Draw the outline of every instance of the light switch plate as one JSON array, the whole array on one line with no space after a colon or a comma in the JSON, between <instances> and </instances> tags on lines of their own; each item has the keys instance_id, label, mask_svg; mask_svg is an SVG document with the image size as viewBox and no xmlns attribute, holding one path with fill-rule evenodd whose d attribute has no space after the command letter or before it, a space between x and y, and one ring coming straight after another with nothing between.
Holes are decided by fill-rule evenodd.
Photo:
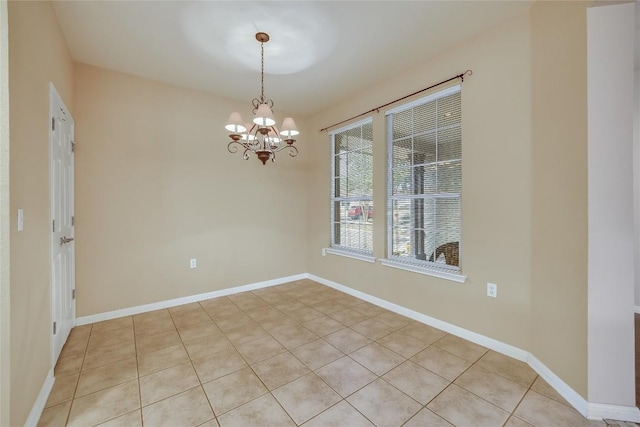
<instances>
[{"instance_id":1,"label":"light switch plate","mask_svg":"<svg viewBox=\"0 0 640 427\"><path fill-rule=\"evenodd\" d=\"M18 209L17 212L17 231L23 231L24 227L24 216L23 209Z\"/></svg>"}]
</instances>

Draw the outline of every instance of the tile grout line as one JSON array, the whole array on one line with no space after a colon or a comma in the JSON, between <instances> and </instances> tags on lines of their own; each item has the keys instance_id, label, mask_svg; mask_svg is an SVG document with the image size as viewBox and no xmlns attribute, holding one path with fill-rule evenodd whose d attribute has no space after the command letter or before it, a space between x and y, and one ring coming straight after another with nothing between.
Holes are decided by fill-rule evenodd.
<instances>
[{"instance_id":1,"label":"tile grout line","mask_svg":"<svg viewBox=\"0 0 640 427\"><path fill-rule=\"evenodd\" d=\"M329 384L328 384L314 371L334 362L330 362L318 368L315 370L311 370L311 374L312 373L317 377L328 387L337 394L340 398L340 400L333 405L330 406L304 422L303 424L309 422L310 420L319 416L323 413L340 403L343 402L348 405L370 422L375 426L375 425L369 418L356 408L351 405L346 399L346 397L344 397L336 390ZM350 396L370 384L371 382L365 385L359 389L348 395ZM333 319L335 320L339 323L341 323L344 327L345 328L339 330L350 329L351 331L350 327L345 325L338 321L339 320ZM338 349L340 351L345 355L342 357L349 357L349 354L342 352L342 350ZM321 339L328 344L330 345L332 344L328 342L323 339L325 337L321 337L318 339ZM310 306L297 299L296 300L304 304L309 307L311 307ZM288 350L295 358L295 354L293 354L291 350L294 350L293 349L289 350ZM307 344L302 344L301 346L295 347L298 348ZM350 358L350 359L359 364L358 362ZM367 368L363 367L365 369L370 372ZM353 351L357 351L359 349L357 349ZM330 316L325 315L325 316L330 317ZM303 364L305 363L301 361ZM371 373L375 375L377 374ZM294 424L296 424L294 420Z\"/></svg>"},{"instance_id":2,"label":"tile grout line","mask_svg":"<svg viewBox=\"0 0 640 427\"><path fill-rule=\"evenodd\" d=\"M186 391L189 391L199 387L204 395L210 408L213 415L213 420L219 425L216 414L210 401L204 389L202 381L196 369L190 354L189 353L186 348L184 341L176 324L175 325L174 314L169 310L168 311L172 322L180 340L180 342L189 360L191 367L196 375L199 385L169 396L161 400L165 400L178 395ZM203 309L199 301L197 304L204 312L210 318L209 314ZM170 369L179 365L175 365L166 369ZM208 420L204 423L211 421L212 420ZM190 326L189 324L184 326ZM155 402L151 404L158 403ZM179 315L175 315L177 317Z\"/></svg>"},{"instance_id":3,"label":"tile grout line","mask_svg":"<svg viewBox=\"0 0 640 427\"><path fill-rule=\"evenodd\" d=\"M504 424L508 423L511 418L519 418L515 416L515 412L516 412L518 408L524 400L527 395L532 389L533 385L535 382L539 377L539 375L536 375L536 376L518 402L515 406L513 410L514 411L511 411L510 415Z\"/></svg>"},{"instance_id":4,"label":"tile grout line","mask_svg":"<svg viewBox=\"0 0 640 427\"><path fill-rule=\"evenodd\" d=\"M199 385L197 385L168 396L143 406L141 396L141 389L139 385L139 391L141 404L140 411L143 407L147 407L157 403L168 399L176 396L187 391L189 391L199 387L202 387L202 383L194 366L193 365L191 358L189 354L184 347L184 343L173 321L173 316L169 311L169 316L171 319L175 329L181 341L180 346L181 344L186 353L192 368L198 379ZM143 376L145 377L156 374L156 373L171 369L182 364L188 363L183 361L183 363L179 363L175 365L171 366L149 373ZM156 351L160 351L173 346L178 346L175 343L174 345L157 349L153 351L144 354L149 354ZM214 418L217 421L215 414L212 407L212 413L214 414ZM206 398L206 394L203 388L203 392ZM138 384L140 377L138 374ZM208 420L204 422L206 423L212 420ZM163 310L169 310L167 309L160 309ZM163 331L166 332L168 331ZM137 359L137 354L136 357ZM211 407L210 403L209 404Z\"/></svg>"},{"instance_id":5,"label":"tile grout line","mask_svg":"<svg viewBox=\"0 0 640 427\"><path fill-rule=\"evenodd\" d=\"M80 380L80 377L82 373L87 351L88 345L91 335L93 328L93 324L89 329L89 334L83 355L83 359L80 367L80 371L78 373L78 378L72 397L71 402L67 416L65 422L65 427L69 423L70 419L71 411L73 407L76 397L75 397ZM55 365L54 367L54 373L55 371Z\"/></svg>"},{"instance_id":6,"label":"tile grout line","mask_svg":"<svg viewBox=\"0 0 640 427\"><path fill-rule=\"evenodd\" d=\"M238 350L232 341L232 344L238 353L243 359L247 365L252 371L253 373L259 380L263 385L267 391L266 395L267 394L271 395L271 396L277 403L288 417L290 418L294 425L298 426L298 425L293 418L291 414L282 406L281 402L277 399L275 395L273 395L273 390L270 390L269 388L260 377L251 364L249 364L245 357ZM302 364L306 366L303 362L296 358L294 354L285 346L279 341L267 330L265 330L269 336L285 348L285 352L280 353L274 357L278 356L283 353L287 352L302 363ZM285 386L290 383L300 378L299 377L282 385L277 388ZM244 314L250 317L242 308L238 307ZM269 303L263 299L258 296L256 296L266 302L269 306L275 308ZM282 312L276 308L276 310L284 314L285 316L289 317L287 314ZM260 363L266 360L271 359L269 358L263 360L255 363ZM265 395L256 398L250 401L251 402ZM239 407L244 405L249 402L247 402L239 406ZM251 319L256 321L253 318ZM251 342L256 340L252 340ZM236 409L238 408L233 408Z\"/></svg>"},{"instance_id":7,"label":"tile grout line","mask_svg":"<svg viewBox=\"0 0 640 427\"><path fill-rule=\"evenodd\" d=\"M266 395L268 393L271 397L280 407L289 418L295 426L299 426L298 425L293 418L291 414L283 407L281 403L272 392L262 379L254 369L252 365L248 363L248 362L245 358L235 346L235 345L232 341L231 345L232 344L240 356L245 362L250 369L251 369L253 373L259 380L263 385L267 391L268 392L264 394L259 397L258 397L235 408L229 411L227 412L229 412L256 400ZM286 350L288 352L295 358L295 354L294 356L289 349L287 349L283 344L283 346ZM270 332L265 330L270 336L278 342L279 342L276 338L272 336L271 336ZM242 312L246 315L246 313L242 308L238 307ZM293 380L289 382L279 387L281 387L294 381L296 380ZM268 360L270 358L268 358L264 360ZM258 295L257 297L261 299ZM274 357L278 356L277 354L276 356L272 356ZM247 315L249 318L250 316ZM251 340L254 341L256 340ZM259 363L261 362L256 362Z\"/></svg>"},{"instance_id":8,"label":"tile grout line","mask_svg":"<svg viewBox=\"0 0 640 427\"><path fill-rule=\"evenodd\" d=\"M94 332L93 329L93 323L92 325L89 339L87 342L87 347L84 356L83 361L74 393L74 397L72 402L72 406L75 401L80 398L111 388L116 387L129 381L132 379L126 380L126 381L96 390L90 393L88 393L82 396L76 397L77 391L82 373L98 369L120 362L126 359L122 359L114 361L86 370L83 369L86 358L86 355L89 350L88 345L90 339ZM131 411L124 414L106 420L102 420L99 424L105 423L125 415L134 411ZM69 413L65 426L69 423L70 419L71 407ZM108 346L102 347L95 347L91 349L101 349ZM126 316L123 318L131 317L132 323L134 322L132 316ZM121 328L115 328L112 330L117 330L127 328L125 327ZM113 344L111 345L116 345L129 341L123 341L123 342ZM137 370L137 359L136 361L136 372ZM138 376L136 374L136 381ZM110 330L104 332L110 332ZM134 343L134 349L135 347L135 341Z\"/></svg>"},{"instance_id":9,"label":"tile grout line","mask_svg":"<svg viewBox=\"0 0 640 427\"><path fill-rule=\"evenodd\" d=\"M276 388L280 388L285 386L311 373L312 373L317 377L326 385L337 394L340 398L340 400L330 407L325 409L319 413L309 419L304 421L305 423L314 418L318 416L327 410L341 402L344 401L352 407L346 400L346 398L344 398L335 390L320 377L318 375L315 371L308 366L295 355L292 350L299 348L309 343L306 343L302 344L296 347L294 347L290 349L283 345L283 343L281 342L267 330L266 331L271 337L273 339L280 343L281 346L282 344L284 349L285 347L285 352L287 352L306 367L309 371L309 372L278 387ZM282 405L278 399L273 394L273 390L270 390L263 381L257 373L244 357L239 351L238 352L245 362L251 368L253 372L265 387L266 391L267 389L267 394L270 394L272 397L289 417L296 426L298 426L298 425L289 413ZM286 313L285 313L278 309L266 300L262 300L264 301L271 307L277 310L289 318L290 318L296 322L296 324L308 330L298 319L292 318ZM293 298L297 301L305 305L306 306L299 309L303 309L307 307L312 308L310 306L295 298ZM310 342L313 342L323 338L324 337L318 337L318 338ZM270 358L268 358L261 361L256 362L256 364L259 363L264 362L262 361L267 360ZM242 311L246 314L246 311L239 307ZM284 352L277 355L273 356L274 357L284 353ZM360 415L363 415L368 421L368 418L362 414ZM355 407L354 410L358 411L360 413ZM315 334L315 332L311 331L311 332ZM320 369L322 367L320 367L316 369ZM248 401L244 404L249 403ZM349 328L347 327L345 326L345 328ZM347 355L345 354L345 356L349 356ZM327 341L322 340L325 342ZM327 344L331 345L330 343ZM325 365L322 366L326 366L326 363ZM255 400L254 398L252 401ZM331 363L333 362L328 362Z\"/></svg>"},{"instance_id":10,"label":"tile grout line","mask_svg":"<svg viewBox=\"0 0 640 427\"><path fill-rule=\"evenodd\" d=\"M127 413L102 421L91 427L95 427L118 418L125 415L130 412ZM138 385L138 396L140 400L140 391L138 371L137 364L137 353L136 355L136 381ZM100 390L95 391L84 396L105 390L109 388L115 387L125 383L132 380L127 380L127 381L104 388ZM117 363L126 359L121 359L113 362L98 366L89 370L102 368L102 367ZM133 316L125 316L125 318L130 317L132 325L132 330L134 326ZM134 354L135 352L136 345L135 340L135 330L133 330L134 333ZM116 328L112 330L114 330L125 329L124 327L122 328ZM138 408L141 412L141 399L140 402L140 408ZM103 347L95 347L95 349L100 349ZM140 411L140 417L142 420L142 414ZM116 343L115 346L122 343ZM93 326L92 328L92 335L93 333ZM110 332L110 330L103 332ZM87 351L89 350L87 347ZM78 381L79 384L79 378Z\"/></svg>"},{"instance_id":11,"label":"tile grout line","mask_svg":"<svg viewBox=\"0 0 640 427\"><path fill-rule=\"evenodd\" d=\"M482 358L492 350L488 350L481 356L459 375L456 378L456 379L450 382L449 386L442 390L441 393L451 385L453 384L460 388L477 397L481 399L487 403L509 414L503 426L513 417L516 410L529 391L530 391L535 381L539 377L538 374L530 384L527 389L517 403L512 411L508 411L498 406L472 391L465 388L455 383L455 381L463 375L473 367L477 365L481 369L483 369L517 385L521 385L503 376L496 372L494 372L477 364ZM433 401L437 396L432 399Z\"/></svg>"},{"instance_id":12,"label":"tile grout line","mask_svg":"<svg viewBox=\"0 0 640 427\"><path fill-rule=\"evenodd\" d=\"M204 389L204 385L196 369L190 354L189 353L186 348L185 342L178 329L178 334L185 351L190 362L191 366L197 377L199 382L199 385L208 403L214 417L214 419L219 426L220 424L218 420L218 416L215 411L211 402L205 390ZM215 325L215 321L211 317L207 311L202 305L199 301L198 304L203 311L204 311L207 316ZM209 422L210 420L205 422Z\"/></svg>"},{"instance_id":13,"label":"tile grout line","mask_svg":"<svg viewBox=\"0 0 640 427\"><path fill-rule=\"evenodd\" d=\"M342 402L344 402L352 408L370 422L375 426L375 424L369 418L356 408L351 405L346 399L350 396L356 393L360 390L364 388L374 381L368 383L356 390L351 393L346 397L344 397L336 390L329 384L328 384L318 375L316 371L329 364L335 362L335 360L332 362L330 362L315 369L311 369L307 366L310 370L310 373L313 373L317 377L328 387L337 394L341 399L333 405L323 410L314 416L309 419L304 421L304 423L310 422L310 420L319 416L323 413ZM343 357L348 357L355 363L361 366L369 372L371 372L370 370L360 364L349 356L350 353L344 353L341 349L336 349L343 353ZM336 319L333 319L345 327L339 330L340 331L346 329L350 330L357 333L357 332L351 329L350 326L345 325ZM291 349L286 349L295 357L299 360L292 351L296 348L299 348L309 343L307 343ZM332 347L336 348L328 342L324 340L322 336L318 338ZM310 308L310 306L297 299L296 300L298 301L303 304ZM364 347L371 344L370 343L364 345L364 346L354 350L355 351L359 350L359 349ZM377 378L381 378L376 374L372 372L373 375L376 375ZM280 387L282 387L294 381L294 380L290 382ZM298 324L304 327L299 321ZM323 314L327 317L332 318L325 314ZM305 362L300 361L305 365ZM339 331L335 331L331 333L338 332ZM331 334L327 334L327 336ZM278 339L274 337L276 340ZM314 340L313 342L318 340ZM294 424L296 424L295 422L294 420ZM369 339L368 337L365 338ZM293 319L296 320L298 319ZM374 342L376 341L371 341ZM277 397L276 400L277 402Z\"/></svg>"},{"instance_id":14,"label":"tile grout line","mask_svg":"<svg viewBox=\"0 0 640 427\"><path fill-rule=\"evenodd\" d=\"M450 380L446 378L442 377L440 377L444 379L450 383L439 392L430 400L424 405L423 406L424 409L428 409L429 410L447 422L452 424L448 419L435 412L430 410L427 406L443 393L453 385L454 385L455 380L456 380L471 368L476 363L472 363L472 364L462 371L454 380ZM433 373L436 375L441 376L436 373L424 367L423 368L428 370L428 371ZM429 347L434 344L436 343L434 341ZM470 393L472 393L467 390L463 388L463 390L465 390ZM436 342L439 341L438 339ZM420 366L422 365L417 364Z\"/></svg>"},{"instance_id":15,"label":"tile grout line","mask_svg":"<svg viewBox=\"0 0 640 427\"><path fill-rule=\"evenodd\" d=\"M137 348L138 345L136 337L136 329L135 320L132 314L131 318L133 326L134 344L134 350L136 362L136 377L138 388L138 396L140 405L139 410L139 414L141 425L145 425L144 424L142 409L142 397L141 392L140 375L138 355Z\"/></svg>"},{"instance_id":16,"label":"tile grout line","mask_svg":"<svg viewBox=\"0 0 640 427\"><path fill-rule=\"evenodd\" d=\"M411 361L427 371L439 377L440 375L411 360L415 355L408 358L379 342L381 340L411 325L413 321L399 327L388 324L376 318L387 313L384 311L372 316L361 312L354 308L359 305L367 304L366 300L356 304L348 305L340 304L341 296L331 297L326 296L323 301L323 290L313 290L297 292L292 292L299 289L292 286L290 286L282 290L273 289L280 299L288 298L293 302L303 305L299 308L288 312L283 311L275 306L275 302L271 302L252 291L244 292L236 295L251 295L265 304L256 306L249 302L245 303L243 298L235 298L236 301L226 296L218 297L225 298L241 313L249 318L253 324L260 328L265 332L264 336L251 339L245 342L235 342L230 340L227 336L228 332L238 328L232 328L225 332L219 327L217 321L211 314L215 309L211 309L207 310L203 305L203 301L197 302L199 310L204 310L208 321L182 325L182 329L192 326L196 326L207 323L211 321L222 334L223 337L230 342L230 346L242 359L246 366L204 383L194 365L194 359L187 350L185 341L176 323L176 317L181 317L189 313L174 314L169 309L165 309L168 313L175 331L178 335L183 351L185 351L191 367L195 373L201 390L204 394L214 417L205 423L212 421L214 419L218 422L218 417L213 409L213 404L209 399L204 389L204 385L237 372L245 367L249 367L251 371L258 379L266 391L266 393L259 396L225 412L225 414L235 410L242 406L247 404L268 394L274 399L296 426L297 424L273 393L277 389L285 386L303 377L312 373L322 381L327 387L335 392L340 399L332 405L324 409L310 418L304 421L305 423L317 417L344 401L348 405L365 418L370 421L361 411L351 405L347 400L348 397L353 395L377 380L380 379L414 401L414 399L403 391L382 377L392 371L407 361ZM334 360L323 364L313 370L294 353L295 350L319 340L337 350L342 354L337 360L343 357L349 357L349 359L370 372L370 370L356 360L350 355L365 347L375 343L384 349L402 358L402 362L380 375L374 373L375 379L344 397L328 384L320 377L316 371L336 361ZM252 365L248 363L248 359L239 351L239 347L244 345L252 343L266 337L272 339L284 348L284 351L268 358L255 362L255 364L261 363L271 358L287 353L306 367L310 371L290 381L271 390L267 386L254 369ZM332 345L326 338L331 335L338 332L347 330L354 333L362 334L351 327L370 320L374 320L393 330L374 340L365 335L370 342L348 353L346 353ZM273 329L261 326L270 321L271 316L261 317L259 312L254 314L261 320L258 320L250 314L253 310L258 310L263 307L265 311L274 310L293 321L292 326L301 328L313 334L315 338L308 342L289 348L277 339L273 333ZM478 362L484 358L491 350L488 349L474 361L451 381L445 378L448 383L440 392L423 405L419 402L417 402L422 408L405 421L403 425L408 422L424 409L428 407L426 406L439 396L446 390L450 388L453 383L471 369L476 366L515 384L520 385L512 380L489 368L478 365ZM324 318L331 319L341 325L342 328L324 335L318 333L308 328L303 324ZM537 374L511 412L507 411L464 387L458 386L459 387L492 406L509 413L505 423L515 417L515 413L539 377ZM80 378L84 371L84 367L87 361L86 357L89 350L89 343L93 335L97 334L92 325L84 351L77 382L76 382L70 408L68 413L66 422L69 422L72 407L75 400L80 381ZM345 310L355 311L367 318L351 325L346 325L330 315ZM136 369L137 373L136 378L138 386L138 396L140 400L140 416L142 419L142 402L140 378L140 367L138 351L138 337L136 337L136 324L132 315L134 347L136 359ZM470 361L444 348L440 348L436 344L440 342L451 334L445 333L445 334L419 351L417 354L429 348L434 348L461 359L468 362ZM329 313L316 309L313 305L322 304L326 301L333 301L342 307ZM304 315L300 316L292 317L289 313L300 311L300 314L309 309L317 311L319 315L305 321ZM183 391L159 400L158 402L175 396L183 392ZM160 334L167 331L159 331L149 336ZM171 346L169 346L153 350L160 351ZM162 369L156 372L166 369L172 369L175 365L170 367ZM292 282L284 285L297 284L297 282ZM99 368L110 364L105 364L97 367ZM437 416L444 419L439 414L433 413ZM99 346L94 349L100 349L104 346ZM219 298L212 298L206 301L218 299ZM210 353L215 354L225 350ZM263 295L270 295L267 292ZM270 301L275 301L271 297ZM335 292L344 293L336 290ZM119 342L113 345L121 344ZM111 363L116 363L119 361L115 361ZM224 318L228 316L220 316ZM123 329L117 328L113 330ZM413 338L411 335L406 335ZM243 327L243 325L237 327Z\"/></svg>"},{"instance_id":17,"label":"tile grout line","mask_svg":"<svg viewBox=\"0 0 640 427\"><path fill-rule=\"evenodd\" d=\"M179 333L179 331L176 325L173 317L174 315L169 312L169 314L171 317L174 327L177 331L180 337L183 346L184 348L184 341ZM201 386L202 386L202 382L193 365L193 361L191 357L187 352L188 357L191 363L192 367L196 373L197 376L199 380ZM290 353L291 355L297 359L297 357L292 352L293 349L300 347L307 344L306 342L305 344L302 344L299 346L291 349L287 349L285 346L286 351ZM136 349L136 363L138 363L138 360L137 355L138 357L137 350L137 345L135 342L135 322L134 324L134 345ZM247 363L246 359L241 355L237 348L235 344L231 343L235 350L238 351L238 352L248 366L251 367L251 365ZM276 308L273 306L267 301L263 300L267 305L268 306L282 313L281 311ZM238 305L234 303L238 309L240 309L245 315L246 313L245 309L246 310L250 310L251 308L242 309L241 307L237 306ZM304 329L304 326L298 319L292 318L292 319L298 323L295 324L302 326ZM141 394L139 383L139 370L137 376L138 380L139 392L139 396L141 400L140 392ZM208 312L207 314L208 316L214 323L215 325L215 320L211 318L211 317ZM300 302L306 306L307 307L314 308L305 304L298 300ZM322 337L319 337L315 340L319 339L322 339ZM270 335L269 331L265 331ZM269 390L266 386L265 384L265 388L268 390ZM271 338L276 339L276 341L278 340L274 337ZM315 372L312 370L310 370L310 372ZM302 307L301 309L305 308L306 307ZM256 320L252 318L252 320L253 320L255 321ZM201 305L200 307L204 309ZM284 313L282 314L286 315L286 313ZM270 393L271 393L271 391L267 391ZM315 332L311 331L312 332L315 334ZM188 326L190 325L186 325L184 326ZM136 365L138 368L138 364ZM260 297L258 296L257 296L258 298ZM233 303L233 301L230 302ZM205 310L204 310L205 312L207 311ZM303 362L302 362L303 364L305 363ZM286 316L289 317L291 316ZM256 340L251 340L254 341ZM253 372L253 367L252 370Z\"/></svg>"}]
</instances>

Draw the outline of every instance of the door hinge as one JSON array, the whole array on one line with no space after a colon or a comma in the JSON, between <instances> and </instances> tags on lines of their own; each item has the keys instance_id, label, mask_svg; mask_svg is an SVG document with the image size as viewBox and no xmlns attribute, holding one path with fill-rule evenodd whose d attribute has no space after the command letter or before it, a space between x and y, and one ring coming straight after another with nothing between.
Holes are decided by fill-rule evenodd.
<instances>
[{"instance_id":1,"label":"door hinge","mask_svg":"<svg viewBox=\"0 0 640 427\"><path fill-rule=\"evenodd\" d=\"M72 216L71 219L71 226L74 226L75 224L75 216Z\"/></svg>"},{"instance_id":2,"label":"door hinge","mask_svg":"<svg viewBox=\"0 0 640 427\"><path fill-rule=\"evenodd\" d=\"M57 322L53 322L53 334L55 335L57 332Z\"/></svg>"},{"instance_id":3,"label":"door hinge","mask_svg":"<svg viewBox=\"0 0 640 427\"><path fill-rule=\"evenodd\" d=\"M76 296L76 291L74 288L72 291L72 300L75 300Z\"/></svg>"},{"instance_id":4,"label":"door hinge","mask_svg":"<svg viewBox=\"0 0 640 427\"><path fill-rule=\"evenodd\" d=\"M75 151L76 143L73 141L71 141L71 152L74 153L75 153Z\"/></svg>"},{"instance_id":5,"label":"door hinge","mask_svg":"<svg viewBox=\"0 0 640 427\"><path fill-rule=\"evenodd\" d=\"M52 130L55 131L55 117L52 117L51 122L52 120Z\"/></svg>"},{"instance_id":6,"label":"door hinge","mask_svg":"<svg viewBox=\"0 0 640 427\"><path fill-rule=\"evenodd\" d=\"M52 232L55 232L55 218L52 222Z\"/></svg>"}]
</instances>

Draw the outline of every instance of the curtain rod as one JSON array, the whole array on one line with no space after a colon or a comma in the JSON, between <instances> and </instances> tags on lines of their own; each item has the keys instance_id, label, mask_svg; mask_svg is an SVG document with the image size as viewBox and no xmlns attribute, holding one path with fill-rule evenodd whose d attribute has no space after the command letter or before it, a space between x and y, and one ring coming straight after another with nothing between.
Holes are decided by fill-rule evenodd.
<instances>
[{"instance_id":1,"label":"curtain rod","mask_svg":"<svg viewBox=\"0 0 640 427\"><path fill-rule=\"evenodd\" d=\"M413 96L433 88L457 79L459 79L464 82L464 76L470 76L473 74L472 70L467 70L463 73L455 76L410 94L389 102L378 107L372 109L365 112L331 125L324 128L320 129L320 133L326 131L329 129L373 112L379 112L379 110L383 108Z\"/></svg>"}]
</instances>

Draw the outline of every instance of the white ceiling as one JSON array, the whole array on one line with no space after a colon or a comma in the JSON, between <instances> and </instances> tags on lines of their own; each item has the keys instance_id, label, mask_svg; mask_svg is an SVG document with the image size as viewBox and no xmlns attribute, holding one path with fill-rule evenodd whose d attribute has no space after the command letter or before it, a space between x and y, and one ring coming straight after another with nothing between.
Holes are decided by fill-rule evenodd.
<instances>
[{"instance_id":1,"label":"white ceiling","mask_svg":"<svg viewBox=\"0 0 640 427\"><path fill-rule=\"evenodd\" d=\"M265 44L265 95L274 100L276 108L299 114L311 114L407 68L423 62L437 53L482 31L499 24L527 10L532 1L260 1L55 1L54 7L73 59L80 62L204 91L247 102L249 110L251 99L260 94L260 44L253 38L258 30L270 33L271 41ZM452 76L465 70L451 70Z\"/></svg>"}]
</instances>

